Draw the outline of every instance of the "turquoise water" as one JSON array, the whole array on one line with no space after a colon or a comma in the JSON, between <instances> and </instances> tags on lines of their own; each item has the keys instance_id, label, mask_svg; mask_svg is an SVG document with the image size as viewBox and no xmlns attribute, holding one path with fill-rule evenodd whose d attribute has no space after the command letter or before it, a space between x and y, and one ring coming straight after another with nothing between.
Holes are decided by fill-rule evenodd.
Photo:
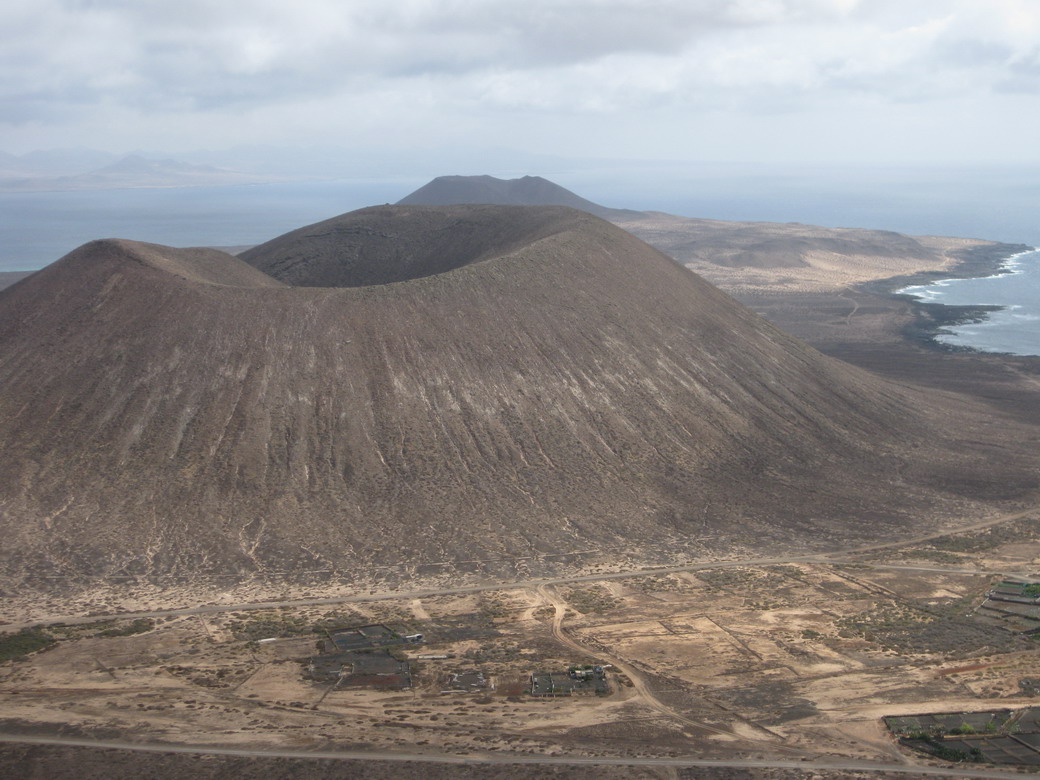
<instances>
[{"instance_id":1,"label":"turquoise water","mask_svg":"<svg viewBox=\"0 0 1040 780\"><path fill-rule=\"evenodd\" d=\"M907 287L902 292L913 295L923 301L948 305L996 305L1005 307L998 311L988 313L984 321L945 328L935 339L946 344L988 351L1025 355L1040 355L1040 250L1014 256L1004 264L1006 273L984 278L943 280L931 285Z\"/></svg>"}]
</instances>

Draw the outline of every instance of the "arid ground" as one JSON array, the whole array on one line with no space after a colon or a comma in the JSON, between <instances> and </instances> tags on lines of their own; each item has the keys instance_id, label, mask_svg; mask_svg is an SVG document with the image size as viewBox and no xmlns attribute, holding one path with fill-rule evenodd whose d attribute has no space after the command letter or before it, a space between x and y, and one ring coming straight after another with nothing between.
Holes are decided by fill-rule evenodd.
<instances>
[{"instance_id":1,"label":"arid ground","mask_svg":"<svg viewBox=\"0 0 1040 780\"><path fill-rule=\"evenodd\" d=\"M998 575L1040 568L1040 512L1025 512L972 532L937 537L912 544L774 563L702 564L670 572L591 577L584 580L422 596L264 609L227 608L205 614L154 614L146 618L72 620L45 628L58 642L50 648L0 667L5 733L142 745L188 745L212 749L388 755L547 758L550 769L567 757L623 766L628 759L663 759L656 771L679 771L687 761L803 763L825 775L829 761L842 763L844 774L871 766L943 766L901 750L879 720L885 715L1027 707L1038 702L1019 683L1036 672L1036 641L982 621L973 613ZM325 626L348 626L379 622L425 634L423 644L407 647L415 678L411 689L345 688L306 679L304 671ZM611 693L536 699L525 691L529 673L583 663L608 665ZM450 674L483 671L490 687L467 693L450 691ZM748 764L746 777L780 777Z\"/></svg>"},{"instance_id":2,"label":"arid ground","mask_svg":"<svg viewBox=\"0 0 1040 780\"><path fill-rule=\"evenodd\" d=\"M972 313L956 307L923 306L890 292L913 281L992 273L1001 258L1025 247L1003 247L981 240L944 237L907 237L883 232L821 228L797 224L751 223L724 223L648 213L638 220L616 220L619 225L672 256L778 326L821 351L885 377L916 386L959 393L982 400L1028 423L1040 419L1040 358L1008 356L942 348L930 341L930 335L945 323ZM717 236L715 249L702 248L704 235ZM746 264L727 264L741 251ZM994 257L979 251L992 246Z\"/></svg>"},{"instance_id":3,"label":"arid ground","mask_svg":"<svg viewBox=\"0 0 1040 780\"><path fill-rule=\"evenodd\" d=\"M661 567L569 549L557 572L540 560L534 573L518 557L510 575L482 583L463 569L428 575L410 589L407 574L374 576L362 587L278 583L272 579L239 582L221 591L188 583L169 588L112 583L66 597L10 595L0 612L9 632L39 626L50 646L0 665L1 764L29 777L76 777L186 776L384 777L641 777L769 780L908 777L1016 777L1015 768L944 763L904 749L883 727L882 715L1026 708L1040 703L1031 685L1040 657L1037 641L977 613L986 593L1002 577L1040 575L1040 501L1023 487L1013 499L974 494L970 476L962 472L963 512L951 502L943 516L911 514L898 540L831 539L824 550L792 539L768 555L754 539L736 540L725 553L675 556ZM1004 454L998 440L965 444L991 449L994 460L1023 457L1040 415L1040 360L939 350L922 338L933 314L883 292L882 280L956 268L959 251L981 242L921 238L918 257L803 253L801 263L736 266L680 257L687 225L643 222L630 227L793 335L824 352L896 382L916 398L932 395L945 410L986 408L990 420L1019 434ZM424 635L424 642L397 649L412 667L413 685L398 691L306 679L306 666L326 628L381 623ZM604 695L536 697L525 691L531 672L562 672L575 664L606 666L611 691ZM480 670L490 685L470 693L450 690L451 674ZM191 746L186 754L162 753L163 746ZM775 238L779 226L770 226L759 238Z\"/></svg>"}]
</instances>

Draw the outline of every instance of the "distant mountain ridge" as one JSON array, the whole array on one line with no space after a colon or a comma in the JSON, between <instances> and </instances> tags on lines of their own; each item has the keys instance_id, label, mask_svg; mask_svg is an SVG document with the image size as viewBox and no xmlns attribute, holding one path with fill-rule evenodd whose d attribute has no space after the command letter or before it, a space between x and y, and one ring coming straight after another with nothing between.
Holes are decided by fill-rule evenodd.
<instances>
[{"instance_id":1,"label":"distant mountain ridge","mask_svg":"<svg viewBox=\"0 0 1040 780\"><path fill-rule=\"evenodd\" d=\"M33 176L26 178L0 179L0 191L57 191L160 187L209 186L245 183L259 181L258 177L227 170L208 165L200 165L172 159L155 159L134 154L126 156L85 173L61 176Z\"/></svg>"},{"instance_id":2,"label":"distant mountain ridge","mask_svg":"<svg viewBox=\"0 0 1040 780\"><path fill-rule=\"evenodd\" d=\"M222 174L228 172L209 165L198 165L171 159L150 159L137 154L126 156L93 172L94 175L106 175L110 174L121 175L173 175Z\"/></svg>"},{"instance_id":3,"label":"distant mountain ridge","mask_svg":"<svg viewBox=\"0 0 1040 780\"><path fill-rule=\"evenodd\" d=\"M20 155L0 151L0 179L52 177L77 175L95 170L118 160L120 155L89 148L67 148L61 149L34 150Z\"/></svg>"},{"instance_id":4,"label":"distant mountain ridge","mask_svg":"<svg viewBox=\"0 0 1040 780\"><path fill-rule=\"evenodd\" d=\"M474 204L540 206L567 206L610 220L636 218L642 214L637 211L605 207L588 200L557 184L539 176L528 176L506 180L487 175L470 176L450 175L438 177L399 201L397 205L451 205Z\"/></svg>"},{"instance_id":5,"label":"distant mountain ridge","mask_svg":"<svg viewBox=\"0 0 1040 780\"><path fill-rule=\"evenodd\" d=\"M890 231L757 222L731 222L604 207L538 175L506 180L487 175L469 176L439 176L399 201L399 205L494 204L535 206L564 205L590 213L615 223L679 261L692 267L702 264L732 268L795 268L811 266L825 255L829 263L834 256L900 257L924 260L937 258L937 254L911 237Z\"/></svg>"}]
</instances>

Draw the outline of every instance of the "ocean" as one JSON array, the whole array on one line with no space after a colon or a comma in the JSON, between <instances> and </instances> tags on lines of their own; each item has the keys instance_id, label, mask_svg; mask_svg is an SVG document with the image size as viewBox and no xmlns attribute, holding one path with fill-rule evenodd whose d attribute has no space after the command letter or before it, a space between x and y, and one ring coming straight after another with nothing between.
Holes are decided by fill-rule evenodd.
<instances>
[{"instance_id":1,"label":"ocean","mask_svg":"<svg viewBox=\"0 0 1040 780\"><path fill-rule=\"evenodd\" d=\"M409 180L363 180L281 183L257 185L20 193L0 193L0 271L33 270L43 267L90 240L117 237L175 246L234 246L259 244L290 230L366 206L394 202L426 182Z\"/></svg>"},{"instance_id":2,"label":"ocean","mask_svg":"<svg viewBox=\"0 0 1040 780\"><path fill-rule=\"evenodd\" d=\"M930 285L908 287L899 291L912 295L925 302L949 305L994 305L1004 307L997 311L987 313L982 321L944 328L935 339L941 343L986 351L1025 355L1040 355L1040 250L1015 255L1003 264L1004 273L984 278L942 280Z\"/></svg>"},{"instance_id":3,"label":"ocean","mask_svg":"<svg viewBox=\"0 0 1040 780\"><path fill-rule=\"evenodd\" d=\"M1040 246L1040 170L1011 168L915 168L770 166L729 163L696 164L640 163L492 173L505 179L530 173L543 176L595 202L612 207L662 211L687 216L727 220L789 222L838 227L863 227L892 230L913 235L950 235ZM258 244L287 231L364 206L395 202L427 182L428 177L395 177L208 187L137 189L69 192L0 193L0 271L39 269L93 238L118 237L178 246L234 246ZM1020 354L1040 354L1040 260L1020 257L1015 272L992 279L950 282L921 293L938 302L973 304L998 302L1007 308L991 316L984 325L964 325L940 338L959 345Z\"/></svg>"}]
</instances>

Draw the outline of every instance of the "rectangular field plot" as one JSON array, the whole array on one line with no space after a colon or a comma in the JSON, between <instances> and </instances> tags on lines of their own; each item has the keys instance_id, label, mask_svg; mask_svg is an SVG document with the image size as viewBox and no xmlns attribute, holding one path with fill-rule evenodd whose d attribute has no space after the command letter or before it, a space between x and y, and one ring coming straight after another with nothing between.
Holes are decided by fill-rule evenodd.
<instances>
[{"instance_id":1,"label":"rectangular field plot","mask_svg":"<svg viewBox=\"0 0 1040 780\"><path fill-rule=\"evenodd\" d=\"M660 672L692 682L699 682L724 675L755 670L761 666L760 659L745 649L725 631L708 618L692 616L677 616L669 619L664 625L656 621L603 625L583 630L581 634L616 650L626 657L638 657Z\"/></svg>"},{"instance_id":2,"label":"rectangular field plot","mask_svg":"<svg viewBox=\"0 0 1040 780\"><path fill-rule=\"evenodd\" d=\"M1040 733L1018 733L1013 736L1016 740L1037 750L1040 751Z\"/></svg>"},{"instance_id":3,"label":"rectangular field plot","mask_svg":"<svg viewBox=\"0 0 1040 780\"><path fill-rule=\"evenodd\" d=\"M998 731L1006 724L1011 715L1011 710L999 710L968 713L937 713L912 716L889 717L883 718L886 725L893 733L904 735L917 732L955 734L959 733L972 734Z\"/></svg>"},{"instance_id":4,"label":"rectangular field plot","mask_svg":"<svg viewBox=\"0 0 1040 780\"><path fill-rule=\"evenodd\" d=\"M885 724L893 733L903 737L903 744L947 761L982 761L998 764L1040 767L1040 708L1030 708L1023 711L1000 710L968 713L933 713L910 716L894 716L882 718Z\"/></svg>"},{"instance_id":5,"label":"rectangular field plot","mask_svg":"<svg viewBox=\"0 0 1040 780\"><path fill-rule=\"evenodd\" d=\"M944 740L941 744L949 749L970 755L973 749L980 751L984 761L991 763L1035 766L1040 764L1040 754L1010 737L988 737L984 738L955 740Z\"/></svg>"},{"instance_id":6,"label":"rectangular field plot","mask_svg":"<svg viewBox=\"0 0 1040 780\"><path fill-rule=\"evenodd\" d=\"M1023 734L1027 733L1034 734L1040 734L1040 708L1035 707L1025 710L1022 714L1015 722L1016 730L1019 734Z\"/></svg>"}]
</instances>

